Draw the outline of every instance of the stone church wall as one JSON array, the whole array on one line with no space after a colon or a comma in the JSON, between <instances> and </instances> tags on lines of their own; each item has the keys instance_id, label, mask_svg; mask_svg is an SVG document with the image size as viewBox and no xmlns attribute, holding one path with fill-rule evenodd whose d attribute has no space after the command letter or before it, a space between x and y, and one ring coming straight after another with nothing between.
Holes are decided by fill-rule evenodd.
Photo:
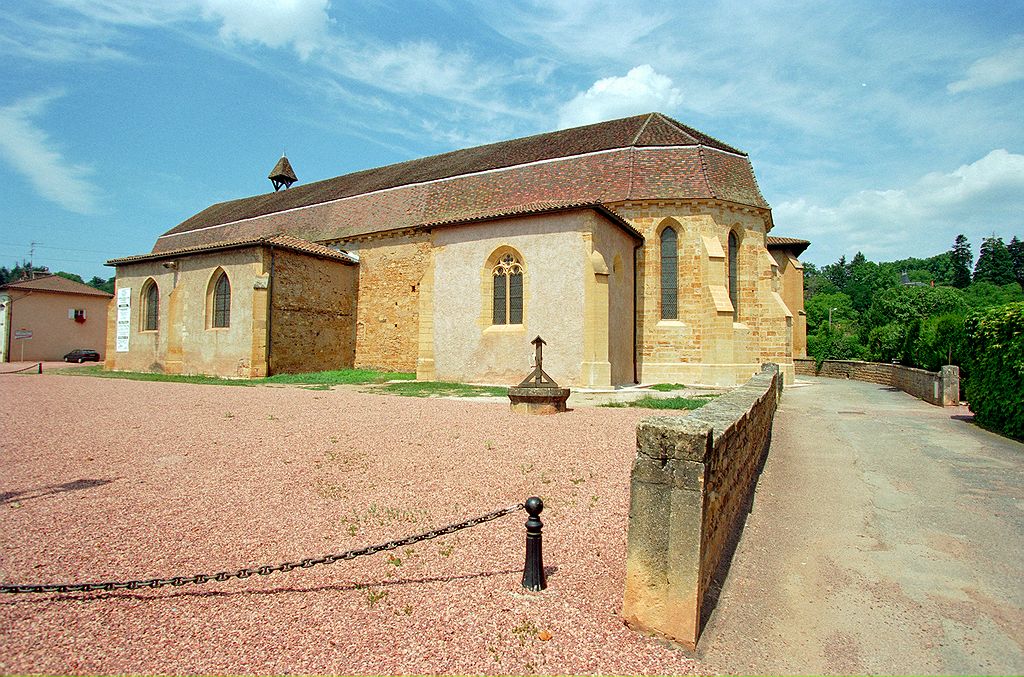
<instances>
[{"instance_id":1,"label":"stone church wall","mask_svg":"<svg viewBox=\"0 0 1024 677\"><path fill-rule=\"evenodd\" d=\"M295 373L350 368L354 365L358 270L356 266L275 249L271 298L270 373Z\"/></svg>"},{"instance_id":2,"label":"stone church wall","mask_svg":"<svg viewBox=\"0 0 1024 677\"><path fill-rule=\"evenodd\" d=\"M431 245L428 233L342 242L340 246L359 257L358 276L358 296L356 316L356 345L354 367L407 372L415 372L417 367L419 328L419 298L420 286L429 260Z\"/></svg>"},{"instance_id":3,"label":"stone church wall","mask_svg":"<svg viewBox=\"0 0 1024 677\"><path fill-rule=\"evenodd\" d=\"M761 362L778 362L787 381L792 381L792 315L779 294L778 266L765 247L765 216L756 210L710 201L623 202L613 208L644 234L645 242L638 258L637 294L638 374L641 383L669 382L728 385L739 384L758 371ZM662 319L660 233L671 225L678 234L678 319ZM738 317L735 321L728 286L728 232L736 232L739 242L738 265L739 303Z\"/></svg>"}]
</instances>

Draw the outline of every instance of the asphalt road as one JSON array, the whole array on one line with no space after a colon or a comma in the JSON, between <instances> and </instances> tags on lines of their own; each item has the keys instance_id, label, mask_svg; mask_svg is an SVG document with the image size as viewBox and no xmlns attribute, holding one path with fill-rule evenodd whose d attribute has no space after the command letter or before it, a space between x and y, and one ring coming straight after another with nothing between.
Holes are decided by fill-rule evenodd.
<instances>
[{"instance_id":1,"label":"asphalt road","mask_svg":"<svg viewBox=\"0 0 1024 677\"><path fill-rule=\"evenodd\" d=\"M1024 446L965 422L965 408L938 408L877 384L806 377L784 394L776 420L772 446L747 523L719 601L698 646L698 657L717 670L744 673L918 673L1024 674Z\"/></svg>"}]
</instances>

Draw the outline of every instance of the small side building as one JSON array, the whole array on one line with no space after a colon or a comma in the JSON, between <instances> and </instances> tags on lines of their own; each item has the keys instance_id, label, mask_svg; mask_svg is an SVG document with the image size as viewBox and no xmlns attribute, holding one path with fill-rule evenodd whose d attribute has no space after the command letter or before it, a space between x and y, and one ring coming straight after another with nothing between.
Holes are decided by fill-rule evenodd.
<instances>
[{"instance_id":1,"label":"small side building","mask_svg":"<svg viewBox=\"0 0 1024 677\"><path fill-rule=\"evenodd\" d=\"M270 374L352 368L355 356L356 259L332 248L285 235L277 235L182 248L112 260L118 271L116 306L108 317L106 364L107 369L252 378Z\"/></svg>"},{"instance_id":2,"label":"small side building","mask_svg":"<svg viewBox=\"0 0 1024 677\"><path fill-rule=\"evenodd\" d=\"M0 362L21 361L60 361L65 354L77 348L97 350L103 356L106 339L108 305L112 295L87 285L56 275L45 275L0 285Z\"/></svg>"},{"instance_id":3,"label":"small side building","mask_svg":"<svg viewBox=\"0 0 1024 677\"><path fill-rule=\"evenodd\" d=\"M806 358L806 314L804 306L804 286L803 265L798 258L811 243L806 240L786 237L766 236L766 247L777 263L779 292L785 304L793 316L792 329L792 358Z\"/></svg>"}]
</instances>

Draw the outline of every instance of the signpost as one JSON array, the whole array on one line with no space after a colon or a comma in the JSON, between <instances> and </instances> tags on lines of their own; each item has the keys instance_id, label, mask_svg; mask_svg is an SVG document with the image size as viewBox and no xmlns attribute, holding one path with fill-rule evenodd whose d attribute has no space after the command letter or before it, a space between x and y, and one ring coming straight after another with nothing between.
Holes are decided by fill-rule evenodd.
<instances>
[{"instance_id":1,"label":"signpost","mask_svg":"<svg viewBox=\"0 0 1024 677\"><path fill-rule=\"evenodd\" d=\"M31 339L33 335L32 330L23 329L19 329L14 331L14 339L19 340L23 340ZM21 361L24 361L24 350L25 344L23 341L21 344Z\"/></svg>"}]
</instances>

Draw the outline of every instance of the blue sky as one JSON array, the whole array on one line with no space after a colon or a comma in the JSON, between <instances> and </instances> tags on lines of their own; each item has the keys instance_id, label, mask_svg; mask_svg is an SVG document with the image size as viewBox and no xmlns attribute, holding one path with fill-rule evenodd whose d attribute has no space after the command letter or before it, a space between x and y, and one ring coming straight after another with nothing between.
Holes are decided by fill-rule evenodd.
<instances>
[{"instance_id":1,"label":"blue sky","mask_svg":"<svg viewBox=\"0 0 1024 677\"><path fill-rule=\"evenodd\" d=\"M862 251L873 261L940 253L963 231L977 249L985 235L1024 236L1024 2L732 2L708 3L545 0L534 2L380 2L365 0L7 0L0 18L0 158L5 175L0 200L0 266L26 258L34 241L36 263L89 276L111 276L104 259L148 251L158 235L211 203L270 191L267 173L285 150L302 182L479 144L657 110L747 151L774 216L775 234L813 240L804 259L821 264Z\"/></svg>"}]
</instances>

